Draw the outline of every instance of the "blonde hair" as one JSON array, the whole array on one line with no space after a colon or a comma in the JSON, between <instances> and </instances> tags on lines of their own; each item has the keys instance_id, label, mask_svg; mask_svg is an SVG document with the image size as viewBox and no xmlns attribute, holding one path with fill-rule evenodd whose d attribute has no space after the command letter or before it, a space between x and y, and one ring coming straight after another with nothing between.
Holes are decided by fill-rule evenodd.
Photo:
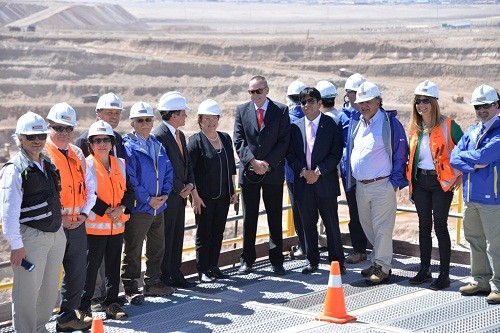
<instances>
[{"instance_id":1,"label":"blonde hair","mask_svg":"<svg viewBox=\"0 0 500 333\"><path fill-rule=\"evenodd\" d=\"M413 100L412 112L409 124L410 132L416 131L417 132L430 133L435 127L439 126L441 122L443 117L440 111L440 108L436 98L429 96L416 95ZM423 118L417 111L416 104L415 102L419 96L422 96L430 100L431 110L431 119L430 124L424 126L423 122Z\"/></svg>"}]
</instances>

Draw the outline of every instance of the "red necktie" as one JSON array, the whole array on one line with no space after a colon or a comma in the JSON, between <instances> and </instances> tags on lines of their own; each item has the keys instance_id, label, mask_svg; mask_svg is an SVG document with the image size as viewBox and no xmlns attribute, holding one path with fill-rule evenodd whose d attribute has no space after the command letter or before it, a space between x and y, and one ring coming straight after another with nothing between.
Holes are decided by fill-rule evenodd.
<instances>
[{"instance_id":1,"label":"red necktie","mask_svg":"<svg viewBox=\"0 0 500 333\"><path fill-rule=\"evenodd\" d=\"M258 113L257 117L259 130L263 128L262 127L264 123L264 110L261 108L260 107L257 111Z\"/></svg>"}]
</instances>

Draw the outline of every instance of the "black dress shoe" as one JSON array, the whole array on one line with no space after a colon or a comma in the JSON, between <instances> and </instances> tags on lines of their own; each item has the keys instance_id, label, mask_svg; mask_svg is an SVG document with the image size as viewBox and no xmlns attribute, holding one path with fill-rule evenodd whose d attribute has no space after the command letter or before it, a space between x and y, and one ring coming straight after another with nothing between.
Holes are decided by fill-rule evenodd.
<instances>
[{"instance_id":1,"label":"black dress shoe","mask_svg":"<svg viewBox=\"0 0 500 333\"><path fill-rule=\"evenodd\" d=\"M312 265L310 264L306 266L301 270L302 274L310 274L315 272L318 268L318 266L316 265Z\"/></svg>"},{"instance_id":2,"label":"black dress shoe","mask_svg":"<svg viewBox=\"0 0 500 333\"><path fill-rule=\"evenodd\" d=\"M214 282L215 280L215 278L211 275L209 271L203 271L198 274L199 278L199 282L203 283L207 283Z\"/></svg>"},{"instance_id":3,"label":"black dress shoe","mask_svg":"<svg viewBox=\"0 0 500 333\"><path fill-rule=\"evenodd\" d=\"M187 289L192 288L196 286L196 283L192 282L189 281L183 278L183 279L172 281L171 286L179 288Z\"/></svg>"},{"instance_id":4,"label":"black dress shoe","mask_svg":"<svg viewBox=\"0 0 500 333\"><path fill-rule=\"evenodd\" d=\"M252 272L253 270L252 266L245 263L242 263L237 273L239 275L246 275Z\"/></svg>"},{"instance_id":5,"label":"black dress shoe","mask_svg":"<svg viewBox=\"0 0 500 333\"><path fill-rule=\"evenodd\" d=\"M285 269L284 269L283 265L273 265L272 267L274 274L279 275L285 275L286 273Z\"/></svg>"},{"instance_id":6,"label":"black dress shoe","mask_svg":"<svg viewBox=\"0 0 500 333\"><path fill-rule=\"evenodd\" d=\"M209 274L217 279L229 279L230 277L229 275L225 274L217 267L212 267L209 272L211 273Z\"/></svg>"}]
</instances>

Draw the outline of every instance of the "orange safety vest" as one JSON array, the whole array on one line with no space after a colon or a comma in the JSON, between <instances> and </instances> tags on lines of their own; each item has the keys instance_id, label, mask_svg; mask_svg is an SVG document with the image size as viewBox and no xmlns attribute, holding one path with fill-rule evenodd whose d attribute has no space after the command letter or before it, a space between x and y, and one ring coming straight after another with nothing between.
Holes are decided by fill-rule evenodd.
<instances>
[{"instance_id":1,"label":"orange safety vest","mask_svg":"<svg viewBox=\"0 0 500 333\"><path fill-rule=\"evenodd\" d=\"M450 155L455 145L452 139L451 132L451 127L452 119L448 117L444 117L443 121L429 133L429 144L435 168L437 174L437 178L444 192L449 191L461 174L461 172L453 168L450 164ZM409 184L410 194L412 191L412 180L414 180L414 172L413 167L416 150L418 145L419 135L418 131L414 130L410 135L409 143L410 149L409 160L406 172Z\"/></svg>"},{"instance_id":2,"label":"orange safety vest","mask_svg":"<svg viewBox=\"0 0 500 333\"><path fill-rule=\"evenodd\" d=\"M49 156L59 171L61 179L61 185L62 189L60 193L61 197L62 215L79 215L85 203L86 198L85 181L85 173L86 167L84 155L79 148L71 144L68 145L68 153L67 158L51 140L47 140L45 147Z\"/></svg>"},{"instance_id":3,"label":"orange safety vest","mask_svg":"<svg viewBox=\"0 0 500 333\"><path fill-rule=\"evenodd\" d=\"M119 206L126 190L125 165L123 160L119 159L114 156L110 156L110 172L105 168L99 160L95 159L93 155L89 155L86 159L89 170L93 174L96 187L97 197L106 203L111 207L115 207ZM116 235L124 232L125 222L129 219L129 215L122 214L120 220L113 222L106 213L101 217L91 210L86 221L86 228L87 234L94 235Z\"/></svg>"}]
</instances>

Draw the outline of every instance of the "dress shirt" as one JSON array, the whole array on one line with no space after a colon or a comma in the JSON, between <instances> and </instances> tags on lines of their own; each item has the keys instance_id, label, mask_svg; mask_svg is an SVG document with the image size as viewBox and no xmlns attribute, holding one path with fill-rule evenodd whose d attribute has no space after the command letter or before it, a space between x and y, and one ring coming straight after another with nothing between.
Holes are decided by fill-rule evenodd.
<instances>
[{"instance_id":1,"label":"dress shirt","mask_svg":"<svg viewBox=\"0 0 500 333\"><path fill-rule=\"evenodd\" d=\"M163 122L167 127L171 133L175 140L176 136L176 131L177 129L168 123L169 122L164 121Z\"/></svg>"},{"instance_id":2,"label":"dress shirt","mask_svg":"<svg viewBox=\"0 0 500 333\"><path fill-rule=\"evenodd\" d=\"M430 148L430 144L429 133L425 133L427 134L422 134L421 141L420 139L419 154L419 160L417 166L418 168L426 170L435 170L435 167L434 162L432 157L432 153Z\"/></svg>"},{"instance_id":3,"label":"dress shirt","mask_svg":"<svg viewBox=\"0 0 500 333\"><path fill-rule=\"evenodd\" d=\"M307 119L307 117L303 118L305 119L305 128L307 129L309 125L310 121L311 122L314 124L315 132L315 137L317 132L319 127L320 118L322 114L320 112L319 114L316 118L311 121Z\"/></svg>"},{"instance_id":4,"label":"dress shirt","mask_svg":"<svg viewBox=\"0 0 500 333\"><path fill-rule=\"evenodd\" d=\"M364 180L373 179L390 175L392 169L391 160L384 143L382 133L384 117L379 109L371 119L369 125L364 121L363 116L361 116L354 141L354 145L352 151L350 163L353 177L357 180Z\"/></svg>"}]
</instances>

